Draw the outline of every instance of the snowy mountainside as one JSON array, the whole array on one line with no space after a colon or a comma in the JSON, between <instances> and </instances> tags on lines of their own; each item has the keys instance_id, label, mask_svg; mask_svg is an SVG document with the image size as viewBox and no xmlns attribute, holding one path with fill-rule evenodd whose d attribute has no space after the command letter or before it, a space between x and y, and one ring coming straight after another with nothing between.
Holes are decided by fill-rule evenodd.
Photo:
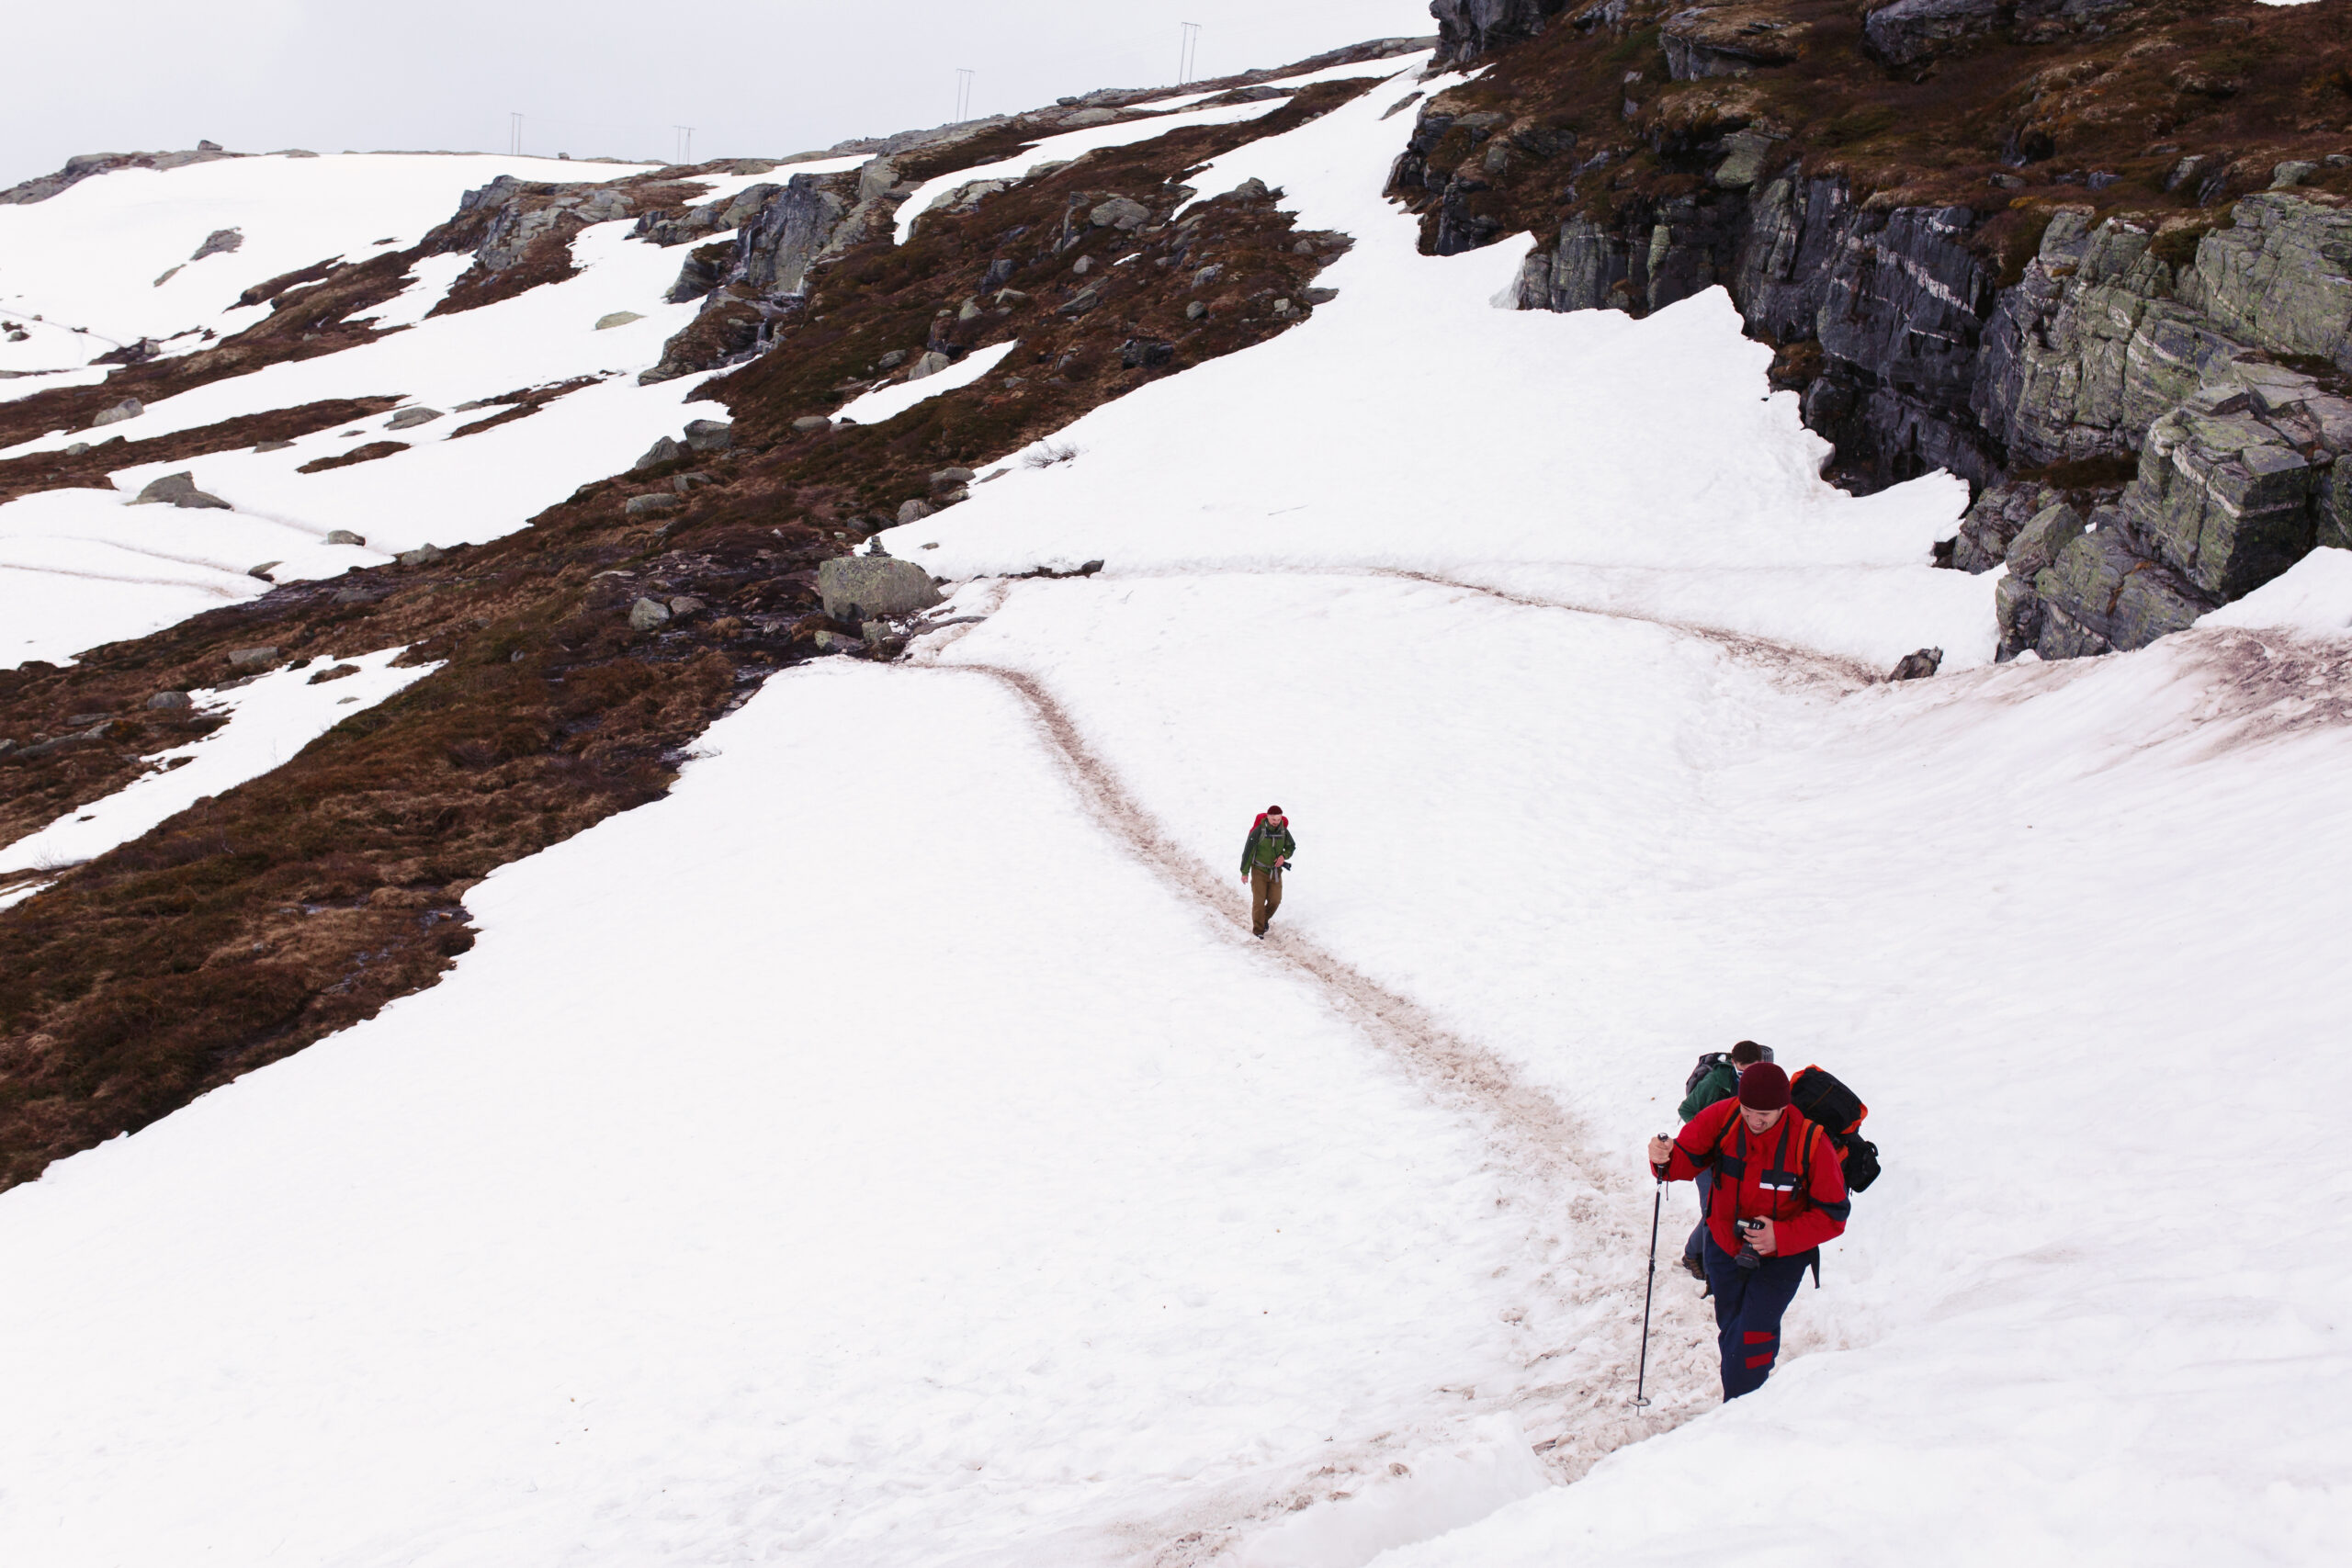
<instances>
[{"instance_id":1,"label":"snowy mountainside","mask_svg":"<svg viewBox=\"0 0 2352 1568\"><path fill-rule=\"evenodd\" d=\"M0 401L0 540L48 538L89 584L39 660L0 675L8 849L0 855L0 1257L29 1287L0 1303L0 1543L28 1562L1238 1563L1266 1568L1536 1562L1838 1562L2335 1560L2347 1446L2341 1181L2280 1162L2325 1138L2343 905L2352 557L2324 547L2197 627L2103 660L1995 661L1994 576L1936 566L1972 495L1945 472L1854 496L1821 478L1830 449L1720 290L1632 313L1508 310L1537 240L1434 254L1386 190L1421 101L1464 80L1395 39L1183 93L1120 94L809 158L625 174L610 186L480 183L229 338ZM1783 1363L1760 1393L1719 1408L1708 1307L1661 1266L1639 1409L1649 1133L1668 1128L1691 1055L1750 1036L1856 1085L1887 1165L1790 1313ZM1233 853L1269 799L1289 808L1301 852L1272 934L1252 941ZM367 534L271 576L236 565L258 526ZM213 601L109 565L107 548L210 561ZM125 505L180 468L227 506ZM11 617L41 608L55 572L0 565ZM1797 1476L1835 1500L1727 1517ZM1694 1216L1680 1186L1664 1196L1663 1265ZM142 412L93 430L79 416L143 385ZM1920 645L1942 648L1934 679L1883 679Z\"/></svg>"}]
</instances>

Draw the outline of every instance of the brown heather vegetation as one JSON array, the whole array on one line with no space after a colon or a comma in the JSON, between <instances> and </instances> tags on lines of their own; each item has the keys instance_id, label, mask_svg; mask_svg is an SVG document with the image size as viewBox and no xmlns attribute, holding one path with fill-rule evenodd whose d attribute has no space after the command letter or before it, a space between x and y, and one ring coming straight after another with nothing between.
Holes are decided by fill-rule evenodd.
<instances>
[{"instance_id":1,"label":"brown heather vegetation","mask_svg":"<svg viewBox=\"0 0 2352 1568\"><path fill-rule=\"evenodd\" d=\"M1621 36L1558 21L1534 39L1499 51L1481 76L1441 95L1449 112L1508 114L1509 165L1464 198L1466 210L1505 232L1553 233L1572 212L1606 223L1627 202L1697 193L1713 161L1700 146L1748 125L1782 136L1807 175L1843 176L1858 198L1886 206L1955 205L1995 216L1973 233L2013 283L2058 204L2143 217L2164 229L2158 247L2177 260L2225 216L2232 200L2269 185L2273 165L2292 158L2322 163L2310 191L2352 195L2352 169L2325 166L2324 154L2352 152L2352 0L2274 8L2246 0L2152 0L2101 17L2103 36L2012 29L1960 44L1918 67L1888 69L1864 50L1862 21L1875 5L1850 0L1755 0L1739 14L1770 25L1790 59L1741 76L1671 82L1657 22L1676 6L1635 5L1647 19ZM2228 176L2200 192L2201 177L2168 193L2165 176L2186 155L2205 155ZM1427 157L1430 169L1454 169L1472 156L1472 135L1457 126Z\"/></svg>"},{"instance_id":2,"label":"brown heather vegetation","mask_svg":"<svg viewBox=\"0 0 2352 1568\"><path fill-rule=\"evenodd\" d=\"M446 666L391 700L345 721L271 773L198 805L0 915L0 1188L34 1178L51 1160L150 1122L207 1089L288 1054L435 980L472 941L461 897L487 873L664 792L684 747L773 672L810 657L818 630L843 630L817 611L813 568L860 541L944 466L999 463L1108 398L1283 331L1272 301L1302 291L1344 239L1295 233L1272 199L1211 201L1197 223L1168 225L1183 175L1207 158L1334 107L1360 85L1312 88L1267 118L1102 152L957 215L931 214L908 245L867 244L818 273L805 310L769 352L706 385L734 415L733 446L587 485L514 535L435 559L288 586L136 640L87 650L74 666L0 671L0 738L63 734L70 715L121 715L103 738L30 760L0 756L0 841L116 789L188 728L143 708L151 694L220 684L231 649L268 644L304 668L395 643ZM271 319L201 354L121 369L100 389L60 389L0 407L0 442L78 423L128 394L150 398L370 335L345 317L388 297L408 260L387 256L282 291ZM1023 346L980 384L928 401L886 423L796 434L790 424L866 387L888 350L964 352L1016 336ZM1083 229L1084 211L1114 192L1150 206L1152 224L1134 236ZM698 597L708 606L648 634L631 630L627 612L639 595ZM247 445L260 436L225 425L187 434L174 457ZM475 429L535 411L571 385L511 393ZM628 498L678 493L680 513L660 525L624 514ZM981 277L1001 258L1024 301L980 291ZM1196 291L1193 274L1214 264L1223 274ZM1092 308L1061 313L1091 286ZM1080 237L1057 251L1072 213ZM967 145L950 167L989 155Z\"/></svg>"}]
</instances>

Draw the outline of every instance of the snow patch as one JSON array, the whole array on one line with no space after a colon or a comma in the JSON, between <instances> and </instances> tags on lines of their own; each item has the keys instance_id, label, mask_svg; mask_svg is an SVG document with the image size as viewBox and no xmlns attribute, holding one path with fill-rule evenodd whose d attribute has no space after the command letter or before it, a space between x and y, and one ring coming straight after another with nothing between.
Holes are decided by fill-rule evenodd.
<instances>
[{"instance_id":1,"label":"snow patch","mask_svg":"<svg viewBox=\"0 0 2352 1568\"><path fill-rule=\"evenodd\" d=\"M0 872L58 867L87 861L141 835L198 801L272 771L339 722L379 704L441 667L439 663L398 669L391 663L405 649L397 647L343 660L321 658L305 670L277 669L241 687L190 693L198 709L229 714L229 723L207 736L148 758L155 769L107 796L0 849ZM356 673L311 685L313 678L343 662L356 667Z\"/></svg>"}]
</instances>

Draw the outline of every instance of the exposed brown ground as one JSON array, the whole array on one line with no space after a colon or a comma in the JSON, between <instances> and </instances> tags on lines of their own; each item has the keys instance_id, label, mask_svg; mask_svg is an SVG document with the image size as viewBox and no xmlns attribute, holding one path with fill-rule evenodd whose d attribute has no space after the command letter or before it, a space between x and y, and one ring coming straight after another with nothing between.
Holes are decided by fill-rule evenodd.
<instances>
[{"instance_id":1,"label":"exposed brown ground","mask_svg":"<svg viewBox=\"0 0 2352 1568\"><path fill-rule=\"evenodd\" d=\"M1065 214L1123 193L1166 219L1183 173L1230 147L1329 110L1361 88L1332 84L1250 125L1188 130L1091 157L960 216L931 215L908 246L867 245L820 273L806 311L770 352L709 385L735 416L733 448L584 486L513 536L435 560L290 586L136 640L87 650L74 666L0 672L0 736L28 741L84 713L127 716L105 739L28 761L0 757L0 840L119 787L174 728L144 716L152 693L218 684L230 649L262 644L312 662L401 643L447 668L343 724L270 774L196 807L0 915L0 1188L32 1178L52 1159L138 1127L435 979L471 941L460 898L487 872L662 793L684 748L770 672L813 655L816 563L855 544L946 466L999 462L1112 396L1283 331L1272 299L1295 298L1344 240L1295 234L1272 200L1213 202L1199 224L1123 236L1100 229L1057 254ZM61 389L0 407L0 441L118 402L137 377L147 399L371 331L335 323L397 284L408 261L388 256L282 293L273 318L202 355L124 369L103 389ZM879 424L796 435L793 418L832 411L889 348L967 350L1018 335L1023 349L987 380ZM630 630L627 612L639 595L698 597L710 607L648 634ZM704 479L667 523L628 518L623 503L689 473ZM957 315L1000 255L1030 299ZM1123 365L1123 344L1165 344L1147 364ZM1098 302L1080 315L1057 313L1091 284ZM1195 291L1193 272L1215 262L1224 275ZM504 418L537 405L518 391Z\"/></svg>"},{"instance_id":2,"label":"exposed brown ground","mask_svg":"<svg viewBox=\"0 0 2352 1568\"><path fill-rule=\"evenodd\" d=\"M2027 42L2008 32L1961 45L1922 67L1889 70L1862 49L1862 20L1872 6L1851 0L1757 0L1741 13L1781 25L1794 58L1740 77L1670 82L1657 22L1674 6L1636 5L1643 20L1623 36L1556 23L1537 39L1498 53L1484 74L1442 95L1454 112L1499 111L1511 117L1510 164L1464 198L1469 211L1495 219L1505 231L1552 232L1571 211L1605 221L1626 201L1698 193L1710 162L1692 149L1747 124L1782 134L1807 174L1843 175L1859 198L1892 205L1956 205L1996 215L1974 241L2019 268L2058 203L2138 215L2172 229L2165 243L2182 249L2225 217L2229 202L2268 185L2277 163L2352 152L2352 0L2277 7L2239 0L2154 0L2105 18L2106 35ZM2167 193L2165 175L2188 154L2210 155L2230 178L2199 207L2198 180ZM1431 169L1458 167L1474 155L1471 133L1456 126L1428 157ZM2323 164L2309 190L2352 196L2352 170ZM1573 132L1575 146L1555 150L1529 130ZM2090 174L2119 177L2093 189Z\"/></svg>"}]
</instances>

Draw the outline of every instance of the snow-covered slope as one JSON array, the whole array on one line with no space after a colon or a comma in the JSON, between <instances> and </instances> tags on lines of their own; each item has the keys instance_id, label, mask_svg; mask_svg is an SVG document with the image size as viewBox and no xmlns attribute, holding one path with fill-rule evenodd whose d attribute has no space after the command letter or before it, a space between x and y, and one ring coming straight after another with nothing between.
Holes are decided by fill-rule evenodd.
<instances>
[{"instance_id":1,"label":"snow-covered slope","mask_svg":"<svg viewBox=\"0 0 2352 1568\"><path fill-rule=\"evenodd\" d=\"M0 1544L12 1561L358 1564L2335 1562L2346 1545L2345 1181L2301 1152L2326 1146L2352 825L2339 800L2352 761L2352 588L2329 551L2199 629L2129 655L1990 667L1989 581L1928 566L1963 488L1943 476L1858 501L1825 486L1790 401L1713 297L1637 321L1498 311L1516 247L1442 259L1379 200L1403 82L1192 178L1211 195L1250 175L1356 240L1322 279L1340 291L1271 344L1151 384L1055 437L1069 460L1008 470L888 536L897 555L967 581L906 664L789 671L711 730L669 796L493 875L468 897L483 934L448 981L0 1198ZM1762 1393L1716 1408L1712 1327L1688 1280L1663 1273L1648 1354L1653 1407L1631 1407L1653 1193L1639 1145L1668 1126L1692 1055L1748 1036L1852 1083L1888 1169L1789 1315L1789 1356ZM371 542L511 527L544 499L675 427L688 383L614 378L505 428L345 470L200 459L198 479L258 516L355 476L306 526L366 516ZM506 384L646 363L673 322L653 266L605 228L582 237L582 276L332 357L266 371L273 403L393 391L445 406ZM1274 934L1248 937L1235 854L1251 813L1279 800L1302 842ZM1922 642L1948 672L1874 680ZM1665 1210L1668 1255L1693 1217L1687 1188Z\"/></svg>"}]
</instances>

